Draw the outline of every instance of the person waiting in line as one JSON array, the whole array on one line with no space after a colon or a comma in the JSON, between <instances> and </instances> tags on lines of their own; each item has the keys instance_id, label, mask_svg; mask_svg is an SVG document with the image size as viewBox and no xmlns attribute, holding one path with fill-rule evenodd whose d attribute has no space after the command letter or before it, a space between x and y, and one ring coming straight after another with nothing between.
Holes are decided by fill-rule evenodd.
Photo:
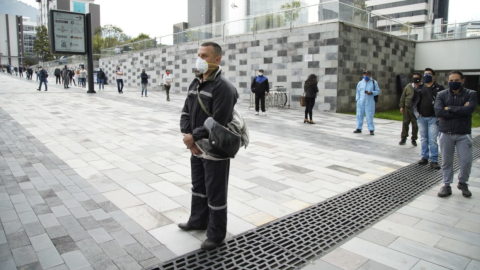
<instances>
[{"instance_id":1,"label":"person waiting in line","mask_svg":"<svg viewBox=\"0 0 480 270\"><path fill-rule=\"evenodd\" d=\"M173 81L173 77L170 72L170 70L166 70L165 74L163 76L163 80L166 93L166 100L169 101L170 101L169 94L170 88L171 90L171 85Z\"/></svg>"},{"instance_id":2,"label":"person waiting in line","mask_svg":"<svg viewBox=\"0 0 480 270\"><path fill-rule=\"evenodd\" d=\"M40 80L39 79L39 74L40 76L39 71L40 73L39 67L36 67L35 70L36 77L36 81Z\"/></svg>"},{"instance_id":3,"label":"person waiting in line","mask_svg":"<svg viewBox=\"0 0 480 270\"><path fill-rule=\"evenodd\" d=\"M102 68L100 68L98 74L97 73L98 84L99 90L101 90L105 91L104 88L105 80L106 76L105 73Z\"/></svg>"},{"instance_id":4,"label":"person waiting in line","mask_svg":"<svg viewBox=\"0 0 480 270\"><path fill-rule=\"evenodd\" d=\"M413 82L405 87L402 93L399 105L400 109L400 112L403 116L403 120L401 136L401 140L398 145L406 145L406 140L408 136L410 122L412 125L412 133L411 142L413 146L417 146L416 141L418 137L418 129L417 120L412 111L411 106L411 102L414 95L415 89L421 88L421 74L416 71L413 75Z\"/></svg>"},{"instance_id":5,"label":"person waiting in line","mask_svg":"<svg viewBox=\"0 0 480 270\"><path fill-rule=\"evenodd\" d=\"M312 113L315 102L315 100L319 91L317 84L318 84L317 76L313 74L311 74L307 79L304 84L305 98L306 103L305 110L305 114L304 123L315 124L315 123L312 118ZM309 116L309 121L308 119Z\"/></svg>"},{"instance_id":6,"label":"person waiting in line","mask_svg":"<svg viewBox=\"0 0 480 270\"><path fill-rule=\"evenodd\" d=\"M38 76L40 80L39 88L36 90L41 91L42 85L43 82L45 86L45 91L48 91L47 86L47 80L48 74L46 70L44 68L40 67L39 66Z\"/></svg>"},{"instance_id":7,"label":"person waiting in line","mask_svg":"<svg viewBox=\"0 0 480 270\"><path fill-rule=\"evenodd\" d=\"M421 158L418 164L423 165L427 165L430 158L430 168L440 169L440 165L438 163L438 144L437 140L438 136L438 119L435 114L434 103L438 92L445 90L444 86L435 82L435 71L429 67L424 70L424 76L423 78L424 82L423 86L415 91L412 103L412 108L414 113L417 118L417 121L421 137Z\"/></svg>"},{"instance_id":8,"label":"person waiting in line","mask_svg":"<svg viewBox=\"0 0 480 270\"><path fill-rule=\"evenodd\" d=\"M119 94L123 94L123 86L124 88L123 76L124 74L119 65L117 65L116 72L116 77L118 92Z\"/></svg>"},{"instance_id":9,"label":"person waiting in line","mask_svg":"<svg viewBox=\"0 0 480 270\"><path fill-rule=\"evenodd\" d=\"M463 73L459 71L453 71L449 73L448 82L449 89L441 91L437 94L434 107L436 116L440 118L439 125L439 141L442 159L443 186L437 196L442 197L451 196L452 192L450 185L453 181L454 171L453 167L455 150L456 148L460 170L458 176L458 183L457 188L462 191L462 195L467 198L473 196L467 187L473 161L472 156L473 142L471 132L472 120L472 116L478 103L477 96L477 92L463 87L462 85L465 81Z\"/></svg>"},{"instance_id":10,"label":"person waiting in line","mask_svg":"<svg viewBox=\"0 0 480 270\"><path fill-rule=\"evenodd\" d=\"M364 78L357 84L356 92L356 96L357 108L356 112L357 122L356 120L357 128L353 133L361 133L363 128L364 118L366 116L367 125L370 132L370 135L374 135L375 128L374 124L375 104L374 96L379 95L380 89L377 82L372 79L370 70L365 70L363 73Z\"/></svg>"},{"instance_id":11,"label":"person waiting in line","mask_svg":"<svg viewBox=\"0 0 480 270\"><path fill-rule=\"evenodd\" d=\"M67 67L67 65L65 65L61 73L62 81L63 79L64 89L68 89L69 87L69 71Z\"/></svg>"},{"instance_id":12,"label":"person waiting in line","mask_svg":"<svg viewBox=\"0 0 480 270\"><path fill-rule=\"evenodd\" d=\"M72 67L69 71L69 75L70 85L71 85L73 81L73 84L76 86L77 85L75 81L75 72L73 68Z\"/></svg>"},{"instance_id":13,"label":"person waiting in line","mask_svg":"<svg viewBox=\"0 0 480 270\"><path fill-rule=\"evenodd\" d=\"M264 75L264 71L263 69L259 69L257 74L252 81L251 86L251 90L255 95L255 115L259 115L259 103L261 103L261 107L262 113L265 117L266 115L265 104L265 97L268 96L269 92L269 83L268 78Z\"/></svg>"},{"instance_id":14,"label":"person waiting in line","mask_svg":"<svg viewBox=\"0 0 480 270\"><path fill-rule=\"evenodd\" d=\"M16 76L18 76L18 67L14 67L14 71Z\"/></svg>"},{"instance_id":15,"label":"person waiting in line","mask_svg":"<svg viewBox=\"0 0 480 270\"><path fill-rule=\"evenodd\" d=\"M142 90L141 95L143 97L145 92L145 97L149 97L147 95L148 76L145 71L145 69L142 69L142 73L140 74Z\"/></svg>"},{"instance_id":16,"label":"person waiting in line","mask_svg":"<svg viewBox=\"0 0 480 270\"><path fill-rule=\"evenodd\" d=\"M23 66L19 66L19 71L20 77L24 77L23 76L24 69Z\"/></svg>"},{"instance_id":17,"label":"person waiting in line","mask_svg":"<svg viewBox=\"0 0 480 270\"><path fill-rule=\"evenodd\" d=\"M81 88L86 88L87 71L83 66L82 66L80 71L80 75L82 82L81 86L83 87Z\"/></svg>"},{"instance_id":18,"label":"person waiting in line","mask_svg":"<svg viewBox=\"0 0 480 270\"><path fill-rule=\"evenodd\" d=\"M62 71L58 65L54 71L54 75L56 78L56 84L62 84L61 79L61 75Z\"/></svg>"}]
</instances>

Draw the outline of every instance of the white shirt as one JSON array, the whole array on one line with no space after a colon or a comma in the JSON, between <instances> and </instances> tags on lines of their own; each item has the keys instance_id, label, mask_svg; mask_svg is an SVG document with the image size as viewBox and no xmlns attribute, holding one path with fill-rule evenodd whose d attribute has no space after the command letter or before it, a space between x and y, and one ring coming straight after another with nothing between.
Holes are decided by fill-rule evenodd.
<instances>
[{"instance_id":1,"label":"white shirt","mask_svg":"<svg viewBox=\"0 0 480 270\"><path fill-rule=\"evenodd\" d=\"M123 79L123 71L120 69L116 71L116 79ZM121 73L121 75L119 74L117 73Z\"/></svg>"},{"instance_id":2,"label":"white shirt","mask_svg":"<svg viewBox=\"0 0 480 270\"><path fill-rule=\"evenodd\" d=\"M172 81L173 83L173 78L172 74L168 74L167 76L166 72L163 76L163 80L164 84L170 85L171 83Z\"/></svg>"}]
</instances>

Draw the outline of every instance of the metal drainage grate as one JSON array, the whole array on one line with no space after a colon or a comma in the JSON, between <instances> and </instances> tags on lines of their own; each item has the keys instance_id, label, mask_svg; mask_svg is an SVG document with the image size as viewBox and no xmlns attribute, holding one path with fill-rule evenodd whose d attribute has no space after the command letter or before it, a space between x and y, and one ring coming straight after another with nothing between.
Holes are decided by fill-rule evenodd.
<instances>
[{"instance_id":1,"label":"metal drainage grate","mask_svg":"<svg viewBox=\"0 0 480 270\"><path fill-rule=\"evenodd\" d=\"M426 166L412 164L364 185L353 189L345 193L273 222L240 235L236 236L212 251L198 250L174 259L163 264L160 269L169 270L203 270L208 269L215 270L222 269L233 270L246 269L251 270L276 269L284 269L289 270L298 269L313 259L332 249L337 245L356 235L386 215L396 210L436 184L442 179L442 170L434 170ZM480 157L480 135L474 139L473 154L474 161ZM454 166L456 172L459 168L456 156Z\"/></svg>"}]
</instances>

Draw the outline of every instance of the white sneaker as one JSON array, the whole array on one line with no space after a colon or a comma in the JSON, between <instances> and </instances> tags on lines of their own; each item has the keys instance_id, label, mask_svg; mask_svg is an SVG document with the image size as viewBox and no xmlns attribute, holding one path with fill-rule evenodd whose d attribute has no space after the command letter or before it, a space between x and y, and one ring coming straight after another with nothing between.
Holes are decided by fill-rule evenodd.
<instances>
[{"instance_id":1,"label":"white sneaker","mask_svg":"<svg viewBox=\"0 0 480 270\"><path fill-rule=\"evenodd\" d=\"M267 115L266 112L261 113L265 116Z\"/></svg>"},{"instance_id":2,"label":"white sneaker","mask_svg":"<svg viewBox=\"0 0 480 270\"><path fill-rule=\"evenodd\" d=\"M259 115L259 114L258 110L256 113L255 111L255 115Z\"/></svg>"}]
</instances>

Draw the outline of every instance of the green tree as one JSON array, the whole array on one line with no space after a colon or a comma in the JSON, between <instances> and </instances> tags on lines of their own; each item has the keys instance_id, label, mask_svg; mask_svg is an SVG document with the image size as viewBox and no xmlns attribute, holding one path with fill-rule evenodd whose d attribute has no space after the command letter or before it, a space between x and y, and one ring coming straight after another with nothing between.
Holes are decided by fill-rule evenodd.
<instances>
[{"instance_id":1,"label":"green tree","mask_svg":"<svg viewBox=\"0 0 480 270\"><path fill-rule=\"evenodd\" d=\"M262 30L271 29L285 26L286 24L284 16L278 14L274 15L272 14L268 14L266 15L258 16L255 20L255 21L252 27L251 26L251 31L255 31Z\"/></svg>"},{"instance_id":2,"label":"green tree","mask_svg":"<svg viewBox=\"0 0 480 270\"><path fill-rule=\"evenodd\" d=\"M296 21L296 20L299 16L299 11L301 10L297 9L301 6L301 2L299 1L292 1L291 3L287 3L283 5L281 5L281 10L286 10L284 13L284 18L286 22L291 24Z\"/></svg>"},{"instance_id":3,"label":"green tree","mask_svg":"<svg viewBox=\"0 0 480 270\"><path fill-rule=\"evenodd\" d=\"M409 21L405 23L402 27L400 31L401 32L403 32L407 34L408 37L413 29L413 24Z\"/></svg>"},{"instance_id":4,"label":"green tree","mask_svg":"<svg viewBox=\"0 0 480 270\"><path fill-rule=\"evenodd\" d=\"M114 25L106 25L101 27L96 27L93 39L93 48L94 54L102 53L101 52L102 49L116 47L125 43L129 41L130 37L124 33L122 29Z\"/></svg>"},{"instance_id":5,"label":"green tree","mask_svg":"<svg viewBox=\"0 0 480 270\"><path fill-rule=\"evenodd\" d=\"M36 38L34 41L33 47L33 51L42 61L42 62L46 61L50 61L54 59L54 55L50 53L50 42L47 28L44 25L36 27Z\"/></svg>"},{"instance_id":6,"label":"green tree","mask_svg":"<svg viewBox=\"0 0 480 270\"><path fill-rule=\"evenodd\" d=\"M354 14L354 18L352 18L356 21L358 20L361 22L367 22L368 20L367 3L364 1L366 0L354 0L353 5L358 9L355 9Z\"/></svg>"}]
</instances>

